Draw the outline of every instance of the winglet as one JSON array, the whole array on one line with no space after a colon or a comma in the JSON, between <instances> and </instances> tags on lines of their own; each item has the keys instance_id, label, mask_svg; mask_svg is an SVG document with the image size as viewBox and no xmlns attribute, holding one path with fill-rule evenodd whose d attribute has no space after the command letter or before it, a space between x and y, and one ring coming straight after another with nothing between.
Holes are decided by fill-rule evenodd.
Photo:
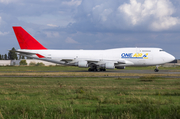
<instances>
[{"instance_id":1,"label":"winglet","mask_svg":"<svg viewBox=\"0 0 180 119\"><path fill-rule=\"evenodd\" d=\"M42 45L34 38L20 26L13 26L13 29L15 33L17 39L21 49L36 50L47 50L47 48L46 48Z\"/></svg>"}]
</instances>

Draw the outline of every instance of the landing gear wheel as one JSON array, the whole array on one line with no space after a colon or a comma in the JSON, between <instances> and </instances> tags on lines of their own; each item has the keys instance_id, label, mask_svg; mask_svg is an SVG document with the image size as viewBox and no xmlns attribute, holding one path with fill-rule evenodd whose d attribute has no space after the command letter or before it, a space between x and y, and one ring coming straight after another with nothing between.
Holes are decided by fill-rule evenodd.
<instances>
[{"instance_id":1,"label":"landing gear wheel","mask_svg":"<svg viewBox=\"0 0 180 119\"><path fill-rule=\"evenodd\" d=\"M88 71L95 71L95 69L91 68L89 68Z\"/></svg>"},{"instance_id":2,"label":"landing gear wheel","mask_svg":"<svg viewBox=\"0 0 180 119\"><path fill-rule=\"evenodd\" d=\"M157 69L154 70L155 72L159 72L159 70Z\"/></svg>"},{"instance_id":3,"label":"landing gear wheel","mask_svg":"<svg viewBox=\"0 0 180 119\"><path fill-rule=\"evenodd\" d=\"M99 70L95 68L94 68L89 68L88 71L94 71L95 72Z\"/></svg>"},{"instance_id":4,"label":"landing gear wheel","mask_svg":"<svg viewBox=\"0 0 180 119\"><path fill-rule=\"evenodd\" d=\"M104 68L99 68L99 71L106 71L106 69Z\"/></svg>"}]
</instances>

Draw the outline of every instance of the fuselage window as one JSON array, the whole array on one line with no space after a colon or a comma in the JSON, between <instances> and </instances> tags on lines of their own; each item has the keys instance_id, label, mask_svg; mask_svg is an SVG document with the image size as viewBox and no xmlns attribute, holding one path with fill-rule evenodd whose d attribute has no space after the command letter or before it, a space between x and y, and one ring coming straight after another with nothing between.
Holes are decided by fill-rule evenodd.
<instances>
[{"instance_id":1,"label":"fuselage window","mask_svg":"<svg viewBox=\"0 0 180 119\"><path fill-rule=\"evenodd\" d=\"M142 50L142 52L151 52L151 50Z\"/></svg>"}]
</instances>

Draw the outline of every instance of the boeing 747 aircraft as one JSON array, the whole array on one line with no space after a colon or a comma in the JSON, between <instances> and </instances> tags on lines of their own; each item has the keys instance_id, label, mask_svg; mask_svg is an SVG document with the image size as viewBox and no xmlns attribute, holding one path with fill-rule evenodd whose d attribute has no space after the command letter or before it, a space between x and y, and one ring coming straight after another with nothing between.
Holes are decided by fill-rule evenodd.
<instances>
[{"instance_id":1,"label":"boeing 747 aircraft","mask_svg":"<svg viewBox=\"0 0 180 119\"><path fill-rule=\"evenodd\" d=\"M51 50L46 48L42 45L34 38L20 26L14 26L13 29L14 31L20 47L21 49L17 50L16 52L23 56L24 56L37 59L55 63L60 64L73 66L84 67L89 68L88 71L106 71L106 69L123 69L127 66L156 66L155 72L158 72L158 66L172 61L175 60L175 57L161 49L162 48L136 48L138 47L132 48L121 48L102 50Z\"/></svg>"}]
</instances>

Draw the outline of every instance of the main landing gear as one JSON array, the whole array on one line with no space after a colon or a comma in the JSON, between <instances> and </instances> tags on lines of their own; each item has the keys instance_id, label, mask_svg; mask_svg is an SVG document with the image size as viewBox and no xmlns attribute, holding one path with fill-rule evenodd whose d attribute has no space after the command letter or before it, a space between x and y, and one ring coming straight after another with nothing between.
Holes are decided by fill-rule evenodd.
<instances>
[{"instance_id":1,"label":"main landing gear","mask_svg":"<svg viewBox=\"0 0 180 119\"><path fill-rule=\"evenodd\" d=\"M89 68L88 71L95 71L93 72L102 71L106 71L106 69L100 69L102 68L96 69Z\"/></svg>"},{"instance_id":2,"label":"main landing gear","mask_svg":"<svg viewBox=\"0 0 180 119\"><path fill-rule=\"evenodd\" d=\"M158 66L159 67L157 64L156 69L154 69L155 72L159 72Z\"/></svg>"},{"instance_id":3,"label":"main landing gear","mask_svg":"<svg viewBox=\"0 0 180 119\"><path fill-rule=\"evenodd\" d=\"M106 69L104 68L98 68L97 66L93 66L89 68L88 71L95 71L93 72L102 71L106 71Z\"/></svg>"}]
</instances>

